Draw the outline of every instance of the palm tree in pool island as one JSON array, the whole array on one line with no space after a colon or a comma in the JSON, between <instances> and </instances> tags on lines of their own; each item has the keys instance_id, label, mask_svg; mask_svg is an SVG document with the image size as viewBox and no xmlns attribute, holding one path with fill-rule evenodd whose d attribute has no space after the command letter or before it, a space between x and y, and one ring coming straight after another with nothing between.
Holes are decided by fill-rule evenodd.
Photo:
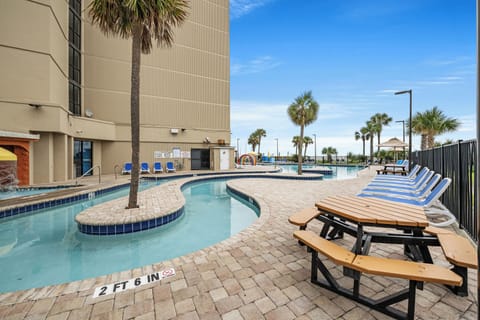
<instances>
[{"instance_id":1,"label":"palm tree in pool island","mask_svg":"<svg viewBox=\"0 0 480 320\"><path fill-rule=\"evenodd\" d=\"M131 141L132 167L129 197L127 209L137 208L139 176L140 120L139 96L140 86L140 73L141 53L148 54L152 51L152 39L156 40L158 46L172 47L173 42L174 28L181 25L187 17L188 2L184 0L158 0L154 1L136 0L93 0L89 6L89 13L93 25L97 25L105 35L119 36L124 39L132 39L131 86L130 102L131 106Z\"/></svg>"},{"instance_id":2,"label":"palm tree in pool island","mask_svg":"<svg viewBox=\"0 0 480 320\"><path fill-rule=\"evenodd\" d=\"M319 109L319 105L312 96L312 91L307 91L309 92L305 92L296 98L292 104L288 107L287 112L290 118L294 124L300 126L300 137L298 145L298 174L301 175L302 173L302 152L304 132L304 128L315 121L316 121Z\"/></svg>"},{"instance_id":3,"label":"palm tree in pool island","mask_svg":"<svg viewBox=\"0 0 480 320\"><path fill-rule=\"evenodd\" d=\"M450 132L457 130L461 123L456 119L447 117L438 107L434 107L421 113L418 111L412 119L412 133L421 135L421 150L429 149L434 147L435 143L435 136Z\"/></svg>"}]
</instances>

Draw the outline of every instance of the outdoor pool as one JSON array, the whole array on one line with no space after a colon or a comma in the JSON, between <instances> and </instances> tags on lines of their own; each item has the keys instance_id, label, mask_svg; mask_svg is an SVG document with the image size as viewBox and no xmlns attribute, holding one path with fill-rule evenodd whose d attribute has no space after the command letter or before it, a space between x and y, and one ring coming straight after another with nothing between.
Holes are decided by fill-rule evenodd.
<instances>
[{"instance_id":1,"label":"outdoor pool","mask_svg":"<svg viewBox=\"0 0 480 320\"><path fill-rule=\"evenodd\" d=\"M139 232L113 236L93 236L80 233L74 220L75 215L88 207L129 194L127 188L94 199L25 216L8 219L0 224L0 292L6 292L68 282L135 268L169 259L202 249L228 238L246 228L258 218L259 210L251 204L227 192L225 180L216 179L191 183L182 190L186 200L184 215L170 224L157 228ZM142 182L141 190L160 184L153 182Z\"/></svg>"},{"instance_id":2,"label":"outdoor pool","mask_svg":"<svg viewBox=\"0 0 480 320\"><path fill-rule=\"evenodd\" d=\"M324 180L333 179L346 179L355 178L358 172L364 168L363 166L338 166L320 165L316 166L319 167L325 167L332 170L332 175L325 174L323 177ZM281 165L278 167L281 167L283 172L288 173L296 173L298 169L298 165ZM312 165L302 165L302 168L312 169L316 167Z\"/></svg>"}]
</instances>

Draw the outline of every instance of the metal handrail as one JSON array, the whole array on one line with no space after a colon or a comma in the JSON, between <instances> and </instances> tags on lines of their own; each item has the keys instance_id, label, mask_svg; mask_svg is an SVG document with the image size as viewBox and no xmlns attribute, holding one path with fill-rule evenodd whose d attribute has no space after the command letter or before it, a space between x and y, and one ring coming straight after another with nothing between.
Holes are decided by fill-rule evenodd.
<instances>
[{"instance_id":1,"label":"metal handrail","mask_svg":"<svg viewBox=\"0 0 480 320\"><path fill-rule=\"evenodd\" d=\"M91 168L80 177L76 179L76 185L78 185L78 181L84 177L89 173L95 169L96 168L100 169L99 170L99 185L101 182L101 167L102 166L99 165L95 166Z\"/></svg>"},{"instance_id":2,"label":"metal handrail","mask_svg":"<svg viewBox=\"0 0 480 320\"><path fill-rule=\"evenodd\" d=\"M113 169L115 177L115 180L117 180L117 173L116 169L121 167L119 166L121 165L116 164Z\"/></svg>"}]
</instances>

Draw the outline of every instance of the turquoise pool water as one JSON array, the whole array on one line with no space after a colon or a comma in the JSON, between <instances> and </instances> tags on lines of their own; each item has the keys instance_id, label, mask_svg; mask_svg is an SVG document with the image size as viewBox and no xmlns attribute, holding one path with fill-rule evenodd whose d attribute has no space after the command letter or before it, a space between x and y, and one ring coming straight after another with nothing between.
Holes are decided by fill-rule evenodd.
<instances>
[{"instance_id":1,"label":"turquoise pool water","mask_svg":"<svg viewBox=\"0 0 480 320\"><path fill-rule=\"evenodd\" d=\"M0 223L0 293L78 280L135 268L169 259L195 251L226 239L247 227L258 218L259 211L249 203L227 193L225 180L209 180L188 185L183 191L186 201L184 215L176 221L165 226L140 232L114 236L93 236L80 233L74 221L75 215L90 206L128 194L128 188L95 199L26 216L10 219ZM141 184L141 190L156 185L155 181Z\"/></svg>"},{"instance_id":2,"label":"turquoise pool water","mask_svg":"<svg viewBox=\"0 0 480 320\"><path fill-rule=\"evenodd\" d=\"M69 186L59 186L61 187L56 187L50 188L46 187L38 188L20 188L12 190L6 191L0 191L0 200L10 199L11 198L22 197L47 193L60 190L63 189L71 187Z\"/></svg>"},{"instance_id":3,"label":"turquoise pool water","mask_svg":"<svg viewBox=\"0 0 480 320\"><path fill-rule=\"evenodd\" d=\"M317 167L324 167L328 168L332 170L332 175L324 175L323 180L335 179L346 179L355 178L358 172L364 168L360 166L324 166L320 165ZM296 173L298 169L298 165L281 165L282 171L288 173ZM310 165L303 165L302 168L314 168L314 166Z\"/></svg>"}]
</instances>

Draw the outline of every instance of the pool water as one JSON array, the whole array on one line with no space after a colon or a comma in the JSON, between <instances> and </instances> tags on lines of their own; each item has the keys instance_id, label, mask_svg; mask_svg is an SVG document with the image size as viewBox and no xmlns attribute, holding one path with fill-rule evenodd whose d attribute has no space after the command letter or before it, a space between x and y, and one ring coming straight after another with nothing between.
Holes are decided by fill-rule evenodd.
<instances>
[{"instance_id":1,"label":"pool water","mask_svg":"<svg viewBox=\"0 0 480 320\"><path fill-rule=\"evenodd\" d=\"M29 196L43 194L63 189L73 187L71 186L61 186L59 187L54 187L50 188L46 187L36 188L35 187L31 188L19 188L11 190L4 191L0 191L0 200L10 199L12 198Z\"/></svg>"},{"instance_id":2,"label":"pool water","mask_svg":"<svg viewBox=\"0 0 480 320\"><path fill-rule=\"evenodd\" d=\"M98 276L135 268L180 256L206 247L228 238L246 228L258 218L259 210L247 202L227 193L225 180L210 180L190 184L182 190L186 200L184 215L176 221L161 227L140 232L113 236L93 236L80 233L74 220L75 215L90 206L128 194L128 188L91 200L5 221L0 224L0 293L67 282ZM155 186L155 181L141 184L141 189Z\"/></svg>"},{"instance_id":3,"label":"pool water","mask_svg":"<svg viewBox=\"0 0 480 320\"><path fill-rule=\"evenodd\" d=\"M348 179L357 177L358 172L364 168L360 166L326 166L320 165L317 167L324 167L328 168L332 170L332 175L324 175L323 178L324 180L335 179ZM282 172L289 173L297 173L298 169L298 165L281 165ZM312 165L302 165L302 168L309 169L316 168Z\"/></svg>"}]
</instances>

